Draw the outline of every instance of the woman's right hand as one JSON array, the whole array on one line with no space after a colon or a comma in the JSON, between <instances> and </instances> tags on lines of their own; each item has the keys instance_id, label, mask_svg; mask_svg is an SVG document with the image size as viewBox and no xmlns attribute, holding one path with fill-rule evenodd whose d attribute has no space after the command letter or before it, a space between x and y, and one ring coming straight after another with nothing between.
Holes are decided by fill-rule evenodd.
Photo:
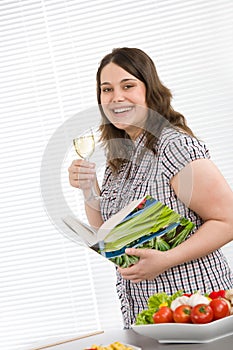
<instances>
[{"instance_id":1,"label":"woman's right hand","mask_svg":"<svg viewBox=\"0 0 233 350\"><path fill-rule=\"evenodd\" d=\"M75 160L73 161L68 169L69 173L69 181L72 187L78 188L84 191L89 190L90 190L91 186L93 186L93 182L96 178L95 163L92 163L84 160L78 159L80 160Z\"/></svg>"},{"instance_id":2,"label":"woman's right hand","mask_svg":"<svg viewBox=\"0 0 233 350\"><path fill-rule=\"evenodd\" d=\"M100 202L99 200L100 190L96 176L95 163L87 162L89 161L78 159L80 160L74 160L71 164L68 169L69 175L69 180L70 184L74 187L82 190L84 198L87 218L91 226L97 229L102 225L103 221L100 211ZM93 189L97 197L93 197Z\"/></svg>"}]
</instances>

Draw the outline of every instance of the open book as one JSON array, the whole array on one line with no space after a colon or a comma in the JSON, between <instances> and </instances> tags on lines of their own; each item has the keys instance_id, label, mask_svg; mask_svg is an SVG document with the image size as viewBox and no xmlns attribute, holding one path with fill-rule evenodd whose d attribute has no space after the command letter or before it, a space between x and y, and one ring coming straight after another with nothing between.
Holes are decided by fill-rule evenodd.
<instances>
[{"instance_id":1,"label":"open book","mask_svg":"<svg viewBox=\"0 0 233 350\"><path fill-rule=\"evenodd\" d=\"M195 226L190 220L183 217L171 209L167 206L148 195L144 197L134 201L107 220L103 224L97 231L82 222L78 219L72 216L67 216L62 219L65 224L77 235L77 243L81 240L88 246L107 258L117 265L123 267L127 267L137 262L139 257L131 256L125 254L125 249L130 247L141 248L150 248L164 251L172 248L183 242Z\"/></svg>"}]
</instances>

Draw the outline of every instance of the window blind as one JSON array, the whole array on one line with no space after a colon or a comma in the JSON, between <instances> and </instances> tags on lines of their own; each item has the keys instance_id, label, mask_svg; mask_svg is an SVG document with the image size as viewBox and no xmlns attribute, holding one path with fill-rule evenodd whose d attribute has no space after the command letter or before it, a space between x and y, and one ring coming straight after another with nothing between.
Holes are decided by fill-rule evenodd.
<instances>
[{"instance_id":1,"label":"window blind","mask_svg":"<svg viewBox=\"0 0 233 350\"><path fill-rule=\"evenodd\" d=\"M173 106L186 116L189 124L197 135L205 141L211 152L212 157L232 187L232 106L233 71L232 64L233 49L232 30L233 3L227 0L187 1L120 1L92 0L88 1L64 0L7 0L0 3L1 56L0 61L0 112L1 117L0 140L1 223L0 248L0 329L1 333L0 342L1 348L8 350L22 349L39 340L50 337L84 333L92 330L122 327L119 302L115 293L115 270L106 260L66 239L48 215L41 193L40 182L40 173L46 147L56 131L77 114L77 130L86 128L87 121L82 113L96 105L95 86L95 75L100 59L113 48L123 46L138 47L146 51L154 60L162 81L170 88L173 94ZM85 220L83 207L79 205L81 198L79 192L68 185L67 166L74 156L67 139L67 153L59 173L64 201ZM232 243L223 248L232 266ZM103 162L96 165L101 178ZM58 156L54 148L54 160Z\"/></svg>"}]
</instances>

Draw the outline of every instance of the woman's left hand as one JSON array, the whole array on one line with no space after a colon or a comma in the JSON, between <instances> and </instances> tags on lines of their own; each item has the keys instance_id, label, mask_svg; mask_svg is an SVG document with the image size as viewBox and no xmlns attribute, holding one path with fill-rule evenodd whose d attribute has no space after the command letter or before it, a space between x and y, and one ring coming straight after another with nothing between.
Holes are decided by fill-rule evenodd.
<instances>
[{"instance_id":1,"label":"woman's left hand","mask_svg":"<svg viewBox=\"0 0 233 350\"><path fill-rule=\"evenodd\" d=\"M166 252L159 251L153 249L127 248L125 252L129 255L133 255L139 257L139 261L135 264L127 268L118 268L119 272L125 280L130 280L134 283L140 282L144 280L151 280L155 278L169 268L167 256Z\"/></svg>"}]
</instances>

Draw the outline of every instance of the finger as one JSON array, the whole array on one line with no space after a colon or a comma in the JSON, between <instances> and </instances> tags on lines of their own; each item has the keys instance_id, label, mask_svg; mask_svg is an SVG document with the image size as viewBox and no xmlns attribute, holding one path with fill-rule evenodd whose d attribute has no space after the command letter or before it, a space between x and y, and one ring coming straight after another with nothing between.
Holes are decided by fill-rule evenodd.
<instances>
[{"instance_id":1,"label":"finger","mask_svg":"<svg viewBox=\"0 0 233 350\"><path fill-rule=\"evenodd\" d=\"M82 189L87 189L91 187L92 185L93 179L91 175L84 176L83 178L79 175L81 174L77 174L76 176L74 175L70 177L70 182L72 186Z\"/></svg>"},{"instance_id":2,"label":"finger","mask_svg":"<svg viewBox=\"0 0 233 350\"><path fill-rule=\"evenodd\" d=\"M81 173L78 171L76 172L70 172L69 174L69 178L70 184L74 187L82 189L88 188L92 185L91 184L95 178L95 174L91 173Z\"/></svg>"},{"instance_id":3,"label":"finger","mask_svg":"<svg viewBox=\"0 0 233 350\"><path fill-rule=\"evenodd\" d=\"M75 173L80 171L84 171L84 169L88 169L92 171L93 173L95 170L95 163L91 163L84 160L74 160L71 164L69 168L68 169L69 173Z\"/></svg>"},{"instance_id":4,"label":"finger","mask_svg":"<svg viewBox=\"0 0 233 350\"><path fill-rule=\"evenodd\" d=\"M84 160L74 160L71 165L71 166L76 167L84 167L91 168L95 168L95 163Z\"/></svg>"},{"instance_id":5,"label":"finger","mask_svg":"<svg viewBox=\"0 0 233 350\"><path fill-rule=\"evenodd\" d=\"M133 265L127 268L120 268L119 266L118 270L121 275L125 278L127 277L128 278L133 278L137 276L137 268L135 268L135 265Z\"/></svg>"},{"instance_id":6,"label":"finger","mask_svg":"<svg viewBox=\"0 0 233 350\"><path fill-rule=\"evenodd\" d=\"M133 255L139 257L144 257L145 255L145 250L147 249L141 249L131 248L127 248L125 251L126 254L129 255Z\"/></svg>"},{"instance_id":7,"label":"finger","mask_svg":"<svg viewBox=\"0 0 233 350\"><path fill-rule=\"evenodd\" d=\"M77 167L69 168L69 174L90 174L95 175L96 173L94 168L86 167L85 167L75 166Z\"/></svg>"},{"instance_id":8,"label":"finger","mask_svg":"<svg viewBox=\"0 0 233 350\"><path fill-rule=\"evenodd\" d=\"M74 174L78 174L79 175L81 179L86 176L87 177L89 177L94 178L96 175L95 169L81 167L75 170L77 171L74 171Z\"/></svg>"},{"instance_id":9,"label":"finger","mask_svg":"<svg viewBox=\"0 0 233 350\"><path fill-rule=\"evenodd\" d=\"M81 182L84 181L94 181L92 180L96 177L95 176L93 173L77 172L78 173L74 173L74 178Z\"/></svg>"},{"instance_id":10,"label":"finger","mask_svg":"<svg viewBox=\"0 0 233 350\"><path fill-rule=\"evenodd\" d=\"M71 164L68 168L68 171L71 172L78 167L81 166L82 162L82 160L73 160Z\"/></svg>"},{"instance_id":11,"label":"finger","mask_svg":"<svg viewBox=\"0 0 233 350\"><path fill-rule=\"evenodd\" d=\"M96 174L95 169L88 168L86 167L81 167L77 166L73 168L70 168L69 171L69 177L74 179L77 180L81 180L86 179L93 180L96 176Z\"/></svg>"},{"instance_id":12,"label":"finger","mask_svg":"<svg viewBox=\"0 0 233 350\"><path fill-rule=\"evenodd\" d=\"M126 276L122 275L122 276L125 280L129 280L134 283L137 283L142 281L142 278L138 278L140 277L134 275L132 276Z\"/></svg>"}]
</instances>

